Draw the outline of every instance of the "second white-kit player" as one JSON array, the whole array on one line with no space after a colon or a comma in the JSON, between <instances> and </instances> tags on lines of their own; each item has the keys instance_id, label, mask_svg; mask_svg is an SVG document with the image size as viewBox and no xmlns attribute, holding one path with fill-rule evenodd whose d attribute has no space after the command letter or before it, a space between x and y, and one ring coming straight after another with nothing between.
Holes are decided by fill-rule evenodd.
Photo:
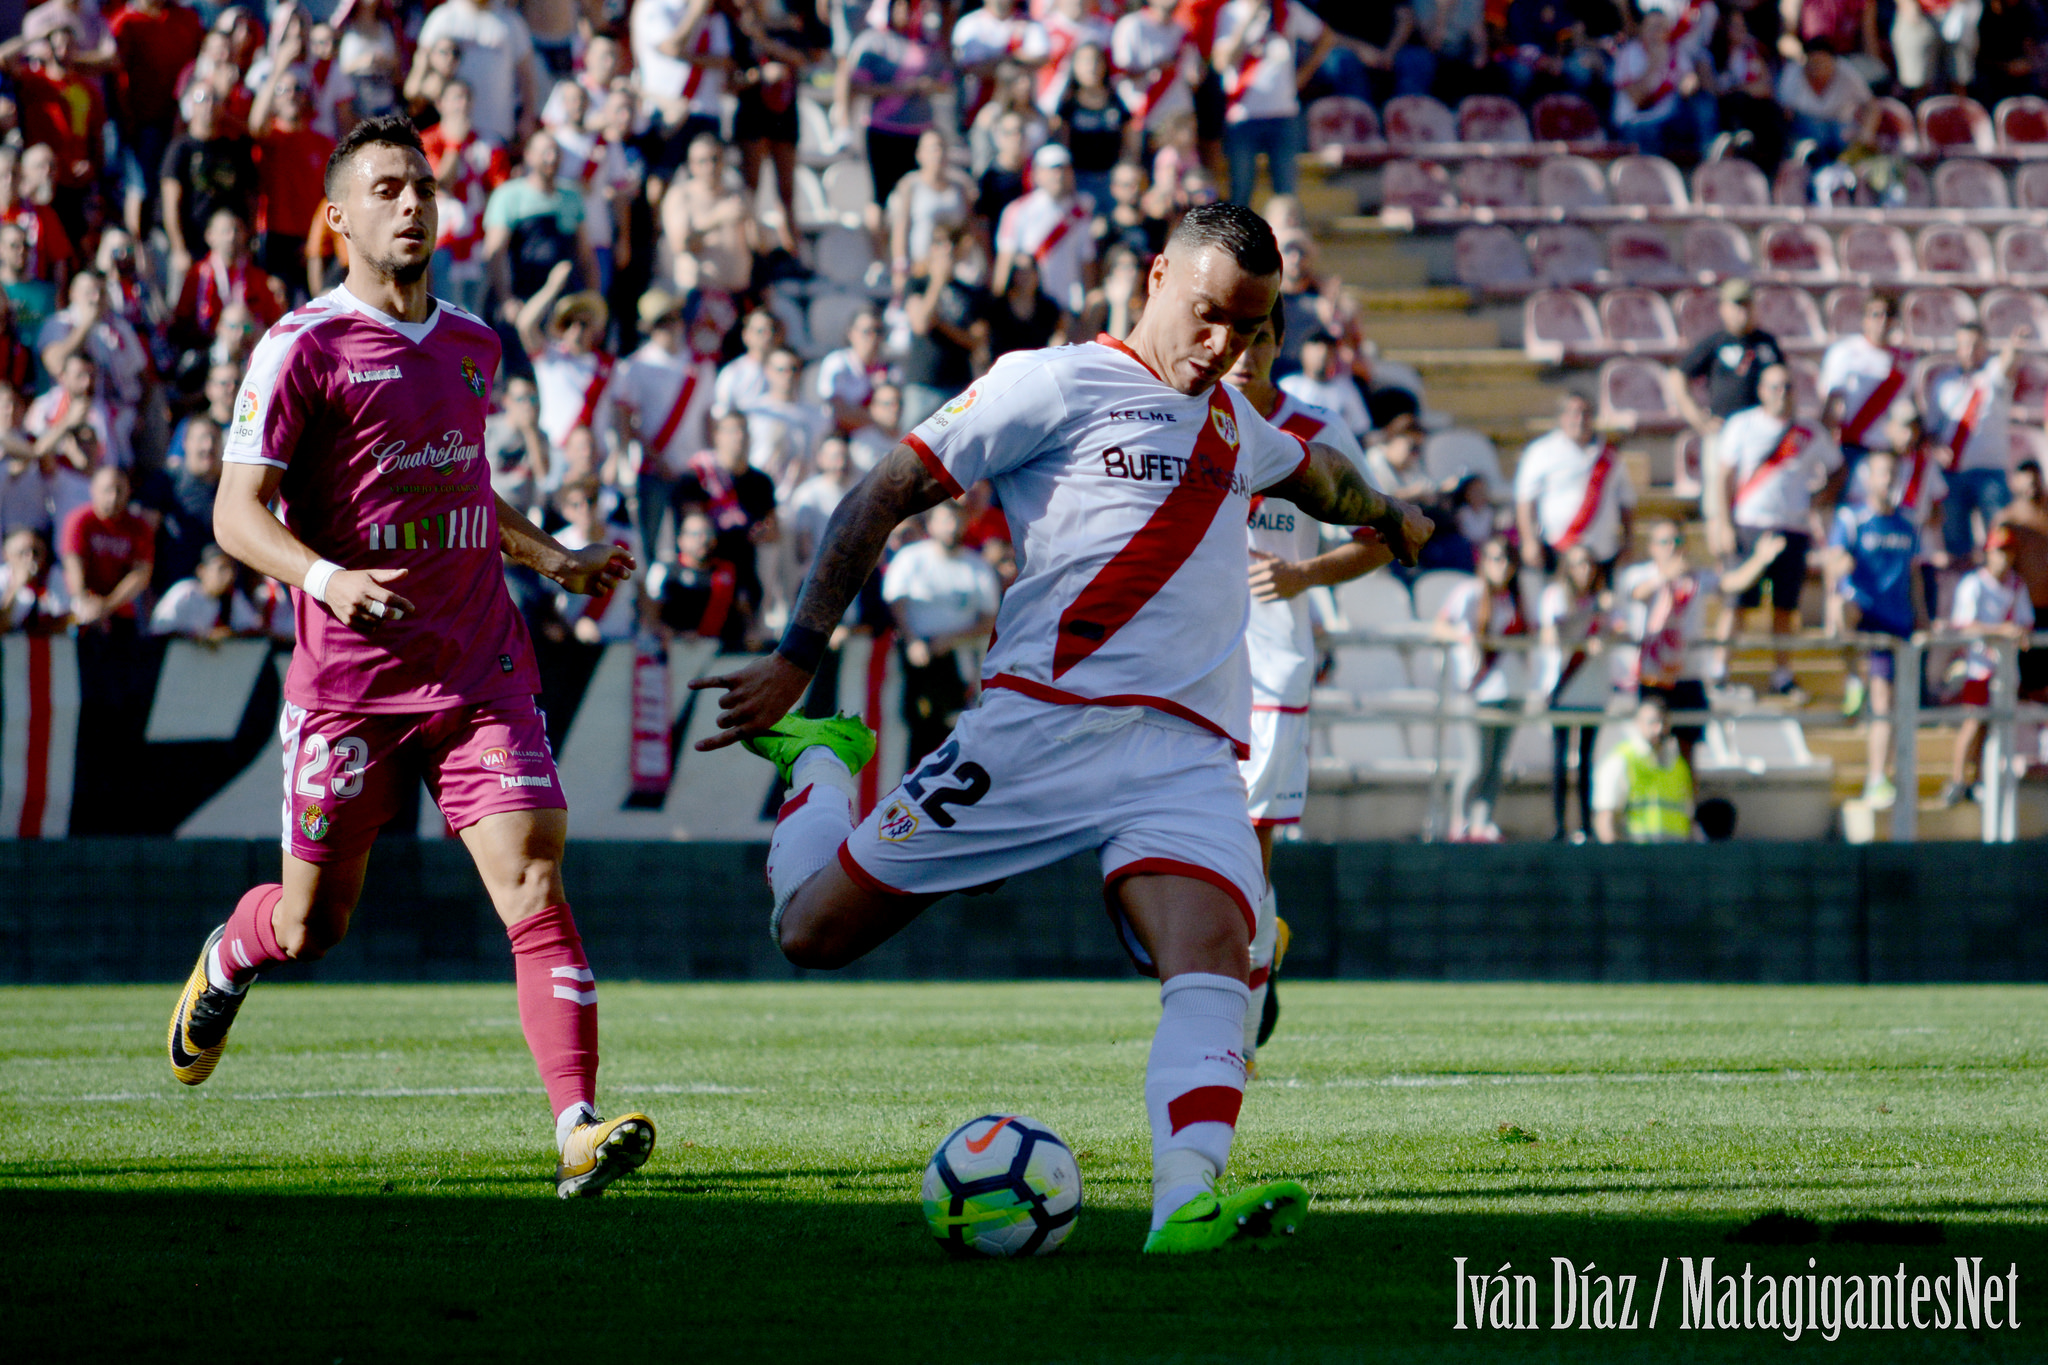
<instances>
[{"instance_id":1,"label":"second white-kit player","mask_svg":"<svg viewBox=\"0 0 2048 1365\"><path fill-rule=\"evenodd\" d=\"M1270 228L1247 208L1220 203L1190 210L1151 269L1148 309L1125 343L1110 339L1008 357L899 444L837 508L778 652L738 673L692 684L726 690L710 749L744 740L792 779L769 851L773 933L787 958L807 968L842 967L875 948L944 894L976 888L1089 849L1099 852L1110 914L1132 957L1161 980L1161 1016L1143 1086L1153 1138L1153 1226L1146 1250L1190 1253L1291 1231L1305 1211L1308 1193L1292 1180L1218 1192L1242 1100L1250 941L1265 882L1237 760L1247 755L1251 689L1244 637L1249 608L1245 529L1253 496L1266 491L1333 525L1369 526L1410 563L1431 529L1421 510L1379 496L1342 452L1279 432L1223 379L1275 308L1281 261ZM983 674L984 697L943 746L855 827L854 774L873 756L874 736L850 718L808 720L788 714L806 692L828 639L898 522L989 477L1011 525L1021 571L1003 603Z\"/></svg>"},{"instance_id":2,"label":"second white-kit player","mask_svg":"<svg viewBox=\"0 0 2048 1365\"><path fill-rule=\"evenodd\" d=\"M1340 546L1324 550L1325 527L1282 498L1255 495L1248 524L1251 610L1246 634L1252 687L1249 739L1251 755L1240 764L1266 879L1250 953L1250 1000L1246 1019L1244 1055L1248 1064L1270 1035L1279 1012L1272 976L1284 951L1276 894L1271 878L1273 844L1281 828L1299 823L1305 802L1310 756L1309 709L1318 660L1306 591L1313 587L1340 584L1391 562L1393 555L1372 531L1351 532ZM1277 307L1225 378L1270 424L1303 440L1324 442L1344 453L1363 474L1364 451L1336 415L1280 389L1270 375L1285 339L1285 309Z\"/></svg>"}]
</instances>

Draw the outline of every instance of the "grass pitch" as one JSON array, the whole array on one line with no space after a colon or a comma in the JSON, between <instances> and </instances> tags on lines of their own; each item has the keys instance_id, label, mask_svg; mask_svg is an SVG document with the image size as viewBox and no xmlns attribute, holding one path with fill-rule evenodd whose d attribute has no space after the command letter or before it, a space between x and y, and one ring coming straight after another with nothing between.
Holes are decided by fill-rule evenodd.
<instances>
[{"instance_id":1,"label":"grass pitch","mask_svg":"<svg viewBox=\"0 0 2048 1365\"><path fill-rule=\"evenodd\" d=\"M662 1140L649 1168L599 1201L554 1200L546 1118L508 983L502 987L259 986L212 1081L190 1092L169 1077L162 1037L175 986L0 991L1 1299L10 1358L250 1361L515 1360L1762 1360L2037 1360L2048 1358L2048 990L1461 986L1283 982L1284 1020L1246 1100L1232 1176L1300 1176L1317 1199L1303 1234L1282 1251L1175 1260L1138 1257L1150 1191L1140 1078L1158 1006L1149 984L603 986L603 1103L653 1114ZM1960 1254L2019 1271L2019 1330L1805 1333L1678 1331L1678 1257L1764 1273L1944 1273ZM1060 1131L1080 1155L1087 1207L1064 1251L1041 1262L952 1264L927 1241L915 1201L921 1165L947 1129L990 1109L1028 1112ZM1665 1257L1671 1268L1655 1330L1552 1329L1553 1255L1639 1277L1639 1319ZM1543 1285L1539 1331L1455 1330L1452 1257L1482 1273L1508 1263ZM1774 1246L1741 1229L1776 1209L1813 1221Z\"/></svg>"}]
</instances>

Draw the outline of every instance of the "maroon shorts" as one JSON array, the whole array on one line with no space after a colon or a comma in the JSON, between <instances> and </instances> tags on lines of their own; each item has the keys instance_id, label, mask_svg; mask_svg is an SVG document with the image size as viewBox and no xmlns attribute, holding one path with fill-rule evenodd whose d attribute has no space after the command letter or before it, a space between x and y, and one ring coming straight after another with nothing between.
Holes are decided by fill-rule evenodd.
<instances>
[{"instance_id":1,"label":"maroon shorts","mask_svg":"<svg viewBox=\"0 0 2048 1365\"><path fill-rule=\"evenodd\" d=\"M343 861L365 854L414 784L424 781L450 827L459 831L487 816L506 811L567 807L542 717L531 697L516 697L428 713L394 714L308 710L287 701L280 724L285 766L284 851L314 864Z\"/></svg>"}]
</instances>

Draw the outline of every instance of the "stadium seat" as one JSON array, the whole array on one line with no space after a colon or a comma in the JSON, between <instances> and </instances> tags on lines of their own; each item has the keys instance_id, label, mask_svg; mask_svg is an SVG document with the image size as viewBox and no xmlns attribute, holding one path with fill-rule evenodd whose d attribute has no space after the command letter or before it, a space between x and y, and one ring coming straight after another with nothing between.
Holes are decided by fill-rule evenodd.
<instances>
[{"instance_id":1,"label":"stadium seat","mask_svg":"<svg viewBox=\"0 0 2048 1365\"><path fill-rule=\"evenodd\" d=\"M1588 229L1575 225L1541 227L1530 237L1529 256L1536 279L1546 285L1572 285L1591 284L1597 280L1602 271L1602 253L1600 243Z\"/></svg>"},{"instance_id":2,"label":"stadium seat","mask_svg":"<svg viewBox=\"0 0 2048 1365\"><path fill-rule=\"evenodd\" d=\"M1479 94L1467 97L1457 106L1456 125L1458 140L1469 143L1526 144L1531 141L1530 127L1521 107L1512 100L1500 95Z\"/></svg>"},{"instance_id":3,"label":"stadium seat","mask_svg":"<svg viewBox=\"0 0 2048 1365\"><path fill-rule=\"evenodd\" d=\"M1770 187L1761 170L1749 161L1735 157L1701 162L1695 169L1692 182L1693 198L1696 205L1738 209L1767 208L1771 203Z\"/></svg>"},{"instance_id":4,"label":"stadium seat","mask_svg":"<svg viewBox=\"0 0 2048 1365\"><path fill-rule=\"evenodd\" d=\"M1928 288L1908 291L1900 303L1901 331L1907 344L1925 349L1946 349L1952 345L1956 329L1963 323L1977 320L1977 308L1967 293L1954 288Z\"/></svg>"},{"instance_id":5,"label":"stadium seat","mask_svg":"<svg viewBox=\"0 0 2048 1365\"><path fill-rule=\"evenodd\" d=\"M2033 284L2048 283L2048 228L2016 223L2001 230L1996 241L1997 264L2001 277L2011 281Z\"/></svg>"},{"instance_id":6,"label":"stadium seat","mask_svg":"<svg viewBox=\"0 0 2048 1365\"><path fill-rule=\"evenodd\" d=\"M1451 187L1448 175L1441 165L1404 159L1387 162L1382 173L1382 202L1384 207L1417 210L1452 208L1457 205L1457 198Z\"/></svg>"},{"instance_id":7,"label":"stadium seat","mask_svg":"<svg viewBox=\"0 0 2048 1365\"><path fill-rule=\"evenodd\" d=\"M1611 204L1606 178L1598 166L1586 158L1574 156L1558 156L1547 159L1538 169L1536 183L1537 203L1543 207L1569 211L1590 208L1606 208Z\"/></svg>"},{"instance_id":8,"label":"stadium seat","mask_svg":"<svg viewBox=\"0 0 2048 1365\"><path fill-rule=\"evenodd\" d=\"M1685 276L1671 250L1669 241L1661 227L1625 223L1610 229L1606 237L1606 252L1609 271L1614 280L1630 284L1673 285L1684 282Z\"/></svg>"},{"instance_id":9,"label":"stadium seat","mask_svg":"<svg viewBox=\"0 0 2048 1365\"><path fill-rule=\"evenodd\" d=\"M794 206L799 230L812 231L837 223L837 218L829 205L819 173L809 165L800 162L796 170L795 183L796 197Z\"/></svg>"},{"instance_id":10,"label":"stadium seat","mask_svg":"<svg viewBox=\"0 0 2048 1365\"><path fill-rule=\"evenodd\" d=\"M2048 359L2036 354L2022 354L2015 362L2013 377L2012 415L2016 421L2037 425L2043 421L2043 401L2048 398Z\"/></svg>"},{"instance_id":11,"label":"stadium seat","mask_svg":"<svg viewBox=\"0 0 2048 1365\"><path fill-rule=\"evenodd\" d=\"M1916 246L1918 262L1922 271L1929 274L1961 275L1974 280L1989 282L1995 277L1996 269L1991 247L1983 232L1977 228L1950 224L1936 224L1920 231Z\"/></svg>"},{"instance_id":12,"label":"stadium seat","mask_svg":"<svg viewBox=\"0 0 2048 1365\"><path fill-rule=\"evenodd\" d=\"M1933 185L1938 207L1962 209L2007 209L2011 207L2009 188L2004 175L1992 164L1972 158L1955 158L1943 162L1934 170Z\"/></svg>"},{"instance_id":13,"label":"stadium seat","mask_svg":"<svg viewBox=\"0 0 2048 1365\"><path fill-rule=\"evenodd\" d=\"M1682 343L1688 347L1720 330L1717 291L1707 288L1694 288L1679 292L1673 299L1673 313Z\"/></svg>"},{"instance_id":14,"label":"stadium seat","mask_svg":"<svg viewBox=\"0 0 2048 1365\"><path fill-rule=\"evenodd\" d=\"M1529 257L1519 237L1509 229L1498 225L1474 225L1460 229L1454 243L1455 273L1460 283L1475 289L1500 291L1526 287L1535 280Z\"/></svg>"},{"instance_id":15,"label":"stadium seat","mask_svg":"<svg viewBox=\"0 0 2048 1365\"><path fill-rule=\"evenodd\" d=\"M1832 281L1839 276L1833 240L1827 232L1816 225L1801 223L1775 223L1764 226L1759 235L1759 244L1765 269L1770 273L1798 277L1814 282Z\"/></svg>"},{"instance_id":16,"label":"stadium seat","mask_svg":"<svg viewBox=\"0 0 2048 1365\"><path fill-rule=\"evenodd\" d=\"M1749 237L1736 226L1722 221L1703 220L1688 224L1683 232L1682 255L1685 272L1692 277L1746 277L1753 273L1754 263Z\"/></svg>"},{"instance_id":17,"label":"stadium seat","mask_svg":"<svg viewBox=\"0 0 2048 1365\"><path fill-rule=\"evenodd\" d=\"M1672 403L1664 382L1665 368L1654 361L1630 357L1609 360L1601 366L1598 382L1598 408L1602 424L1630 427L1640 430L1674 430L1684 424Z\"/></svg>"},{"instance_id":18,"label":"stadium seat","mask_svg":"<svg viewBox=\"0 0 2048 1365\"><path fill-rule=\"evenodd\" d=\"M2037 96L2022 95L2009 98L1999 103L1993 114L1999 141L2004 150L2039 149L2048 144L2048 101Z\"/></svg>"},{"instance_id":19,"label":"stadium seat","mask_svg":"<svg viewBox=\"0 0 2048 1365\"><path fill-rule=\"evenodd\" d=\"M1892 155L1910 155L1921 151L1923 144L1911 110L1899 100L1887 97L1874 100L1875 122L1875 145L1879 151Z\"/></svg>"},{"instance_id":20,"label":"stadium seat","mask_svg":"<svg viewBox=\"0 0 2048 1365\"><path fill-rule=\"evenodd\" d=\"M2048 210L2048 161L2032 161L2018 167L2014 181L2014 197L2018 208L2034 210Z\"/></svg>"},{"instance_id":21,"label":"stadium seat","mask_svg":"<svg viewBox=\"0 0 2048 1365\"><path fill-rule=\"evenodd\" d=\"M1475 158L1464 162L1456 179L1456 190L1459 201L1469 206L1495 208L1522 208L1530 205L1527 173L1521 165L1507 159Z\"/></svg>"},{"instance_id":22,"label":"stadium seat","mask_svg":"<svg viewBox=\"0 0 2048 1365\"><path fill-rule=\"evenodd\" d=\"M799 99L796 103L799 125L799 156L803 164L817 168L848 158L850 153L833 127L827 106L815 100Z\"/></svg>"},{"instance_id":23,"label":"stadium seat","mask_svg":"<svg viewBox=\"0 0 2048 1365\"><path fill-rule=\"evenodd\" d=\"M1416 621L1434 621L1443 604L1455 590L1472 579L1472 574L1455 570L1432 570L1418 576L1411 585ZM1430 678L1428 683L1433 684L1436 679Z\"/></svg>"},{"instance_id":24,"label":"stadium seat","mask_svg":"<svg viewBox=\"0 0 2048 1365\"><path fill-rule=\"evenodd\" d=\"M1805 289L1783 285L1766 285L1755 290L1754 309L1758 326L1777 338L1781 346L1788 350L1817 349L1827 345L1829 337L1814 299Z\"/></svg>"},{"instance_id":25,"label":"stadium seat","mask_svg":"<svg viewBox=\"0 0 2048 1365\"><path fill-rule=\"evenodd\" d=\"M1867 179L1859 189L1856 198L1856 206L1913 209L1930 209L1935 207L1931 180L1923 168L1915 162L1908 161L1896 164L1897 187L1881 200Z\"/></svg>"},{"instance_id":26,"label":"stadium seat","mask_svg":"<svg viewBox=\"0 0 2048 1365\"><path fill-rule=\"evenodd\" d=\"M1306 112L1308 151L1319 152L1329 147L1369 146L1383 142L1379 120L1371 105L1362 99L1346 96L1328 96L1312 102Z\"/></svg>"},{"instance_id":27,"label":"stadium seat","mask_svg":"<svg viewBox=\"0 0 2048 1365\"><path fill-rule=\"evenodd\" d=\"M1861 286L1846 286L1829 291L1822 306L1823 318L1830 334L1836 338L1858 334L1860 330L1862 313L1873 291Z\"/></svg>"},{"instance_id":28,"label":"stadium seat","mask_svg":"<svg viewBox=\"0 0 2048 1365\"><path fill-rule=\"evenodd\" d=\"M1484 478L1496 500L1504 500L1511 496L1511 485L1504 475L1493 442L1481 432L1465 428L1454 428L1434 433L1429 437L1424 450L1425 467L1432 478L1447 483L1475 474Z\"/></svg>"},{"instance_id":29,"label":"stadium seat","mask_svg":"<svg viewBox=\"0 0 2048 1365\"><path fill-rule=\"evenodd\" d=\"M1530 295L1524 302L1523 321L1524 350L1531 358L1552 363L1559 362L1571 355L1607 350L1605 335L1593 305L1583 294L1567 289L1544 289Z\"/></svg>"},{"instance_id":30,"label":"stadium seat","mask_svg":"<svg viewBox=\"0 0 2048 1365\"><path fill-rule=\"evenodd\" d=\"M2031 330L2030 342L2036 346L2048 341L2048 300L2038 293L2010 288L1988 290L1978 301L1979 316L1988 340L1995 344L2002 343L2023 325Z\"/></svg>"},{"instance_id":31,"label":"stadium seat","mask_svg":"<svg viewBox=\"0 0 2048 1365\"><path fill-rule=\"evenodd\" d=\"M1539 99L1532 110L1531 119L1535 139L1545 142L1592 142L1601 140L1605 134L1601 118L1592 105L1579 96L1568 94L1552 94Z\"/></svg>"},{"instance_id":32,"label":"stadium seat","mask_svg":"<svg viewBox=\"0 0 2048 1365\"><path fill-rule=\"evenodd\" d=\"M1425 94L1393 97L1384 107L1383 134L1388 144L1397 149L1404 149L1420 145L1454 143L1457 139L1455 122L1449 108Z\"/></svg>"},{"instance_id":33,"label":"stadium seat","mask_svg":"<svg viewBox=\"0 0 2048 1365\"><path fill-rule=\"evenodd\" d=\"M1610 343L1621 350L1635 353L1670 354L1679 350L1679 333L1669 305L1661 294L1648 289L1621 288L1603 294L1599 302L1600 325Z\"/></svg>"},{"instance_id":34,"label":"stadium seat","mask_svg":"<svg viewBox=\"0 0 2048 1365\"><path fill-rule=\"evenodd\" d=\"M1674 164L1661 157L1632 155L1618 158L1608 168L1613 203L1652 208L1685 208L1689 203L1684 181Z\"/></svg>"},{"instance_id":35,"label":"stadium seat","mask_svg":"<svg viewBox=\"0 0 2048 1365\"><path fill-rule=\"evenodd\" d=\"M1967 96L1935 95L1923 101L1918 108L1918 123L1924 150L1943 153L1970 149L1986 155L1998 151L1997 137L1990 117L1981 104Z\"/></svg>"},{"instance_id":36,"label":"stadium seat","mask_svg":"<svg viewBox=\"0 0 2048 1365\"><path fill-rule=\"evenodd\" d=\"M818 272L833 284L853 290L864 286L868 269L874 259L872 239L868 233L843 226L827 227L816 239L816 259ZM865 163L841 163L857 167L865 175ZM840 332L826 332L823 336L838 337Z\"/></svg>"},{"instance_id":37,"label":"stadium seat","mask_svg":"<svg viewBox=\"0 0 2048 1365\"><path fill-rule=\"evenodd\" d=\"M1855 223L1843 233L1840 244L1840 258L1844 269L1851 274L1893 280L1909 278L1917 273L1911 243L1902 229L1889 223Z\"/></svg>"},{"instance_id":38,"label":"stadium seat","mask_svg":"<svg viewBox=\"0 0 2048 1365\"><path fill-rule=\"evenodd\" d=\"M874 180L865 160L836 161L823 170L822 181L828 206L841 221L861 222L865 213L875 203Z\"/></svg>"},{"instance_id":39,"label":"stadium seat","mask_svg":"<svg viewBox=\"0 0 2048 1365\"><path fill-rule=\"evenodd\" d=\"M1809 206L1812 201L1812 179L1810 170L1804 162L1789 159L1781 163L1772 180L1772 203L1780 207L1801 208Z\"/></svg>"},{"instance_id":40,"label":"stadium seat","mask_svg":"<svg viewBox=\"0 0 2048 1365\"><path fill-rule=\"evenodd\" d=\"M1334 591L1345 625L1351 630L1373 630L1402 626L1415 620L1412 600L1408 586L1391 574L1374 573L1339 584Z\"/></svg>"}]
</instances>

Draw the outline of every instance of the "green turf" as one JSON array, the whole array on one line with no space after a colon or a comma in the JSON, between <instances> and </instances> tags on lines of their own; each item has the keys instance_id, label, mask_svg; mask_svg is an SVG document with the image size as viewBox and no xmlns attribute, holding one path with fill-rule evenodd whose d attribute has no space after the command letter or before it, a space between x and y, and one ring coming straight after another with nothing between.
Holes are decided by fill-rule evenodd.
<instances>
[{"instance_id":1,"label":"green turf","mask_svg":"<svg viewBox=\"0 0 2048 1365\"><path fill-rule=\"evenodd\" d=\"M2040 1138L2048 1116L2048 991L2029 988L1884 989L1458 986L1286 983L1284 1021L1246 1101L1232 1176L1300 1176L1318 1201L1301 1236L1281 1253L1140 1259L1149 1191L1140 1079L1157 1006L1150 986L1133 984L604 986L605 1103L653 1114L662 1142L645 1173L596 1202L554 1200L544 1110L507 987L259 987L213 1080L194 1092L173 1083L162 1054L171 987L0 990L1 1306L10 1359L391 1360L1726 1360L2036 1360L2048 1357L2048 1189ZM1844 1333L1841 1340L1677 1331L1677 1257L1707 1255L1769 1271L1940 1273L1961 1253L2020 1267L2020 1331ZM921 1164L945 1130L986 1110L1026 1111L1061 1131L1080 1156L1087 1208L1063 1252L1031 1263L950 1264L926 1241L915 1202ZM1674 1261L1656 1331L1550 1330L1551 1256L1641 1276L1640 1317L1663 1257ZM1452 1256L1477 1272L1509 1263L1540 1278L1542 1331L1453 1331ZM1938 1222L1941 1245L1875 1245L1827 1238L1850 1219ZM1728 1234L1778 1208L1817 1222L1815 1245L1742 1245Z\"/></svg>"}]
</instances>

